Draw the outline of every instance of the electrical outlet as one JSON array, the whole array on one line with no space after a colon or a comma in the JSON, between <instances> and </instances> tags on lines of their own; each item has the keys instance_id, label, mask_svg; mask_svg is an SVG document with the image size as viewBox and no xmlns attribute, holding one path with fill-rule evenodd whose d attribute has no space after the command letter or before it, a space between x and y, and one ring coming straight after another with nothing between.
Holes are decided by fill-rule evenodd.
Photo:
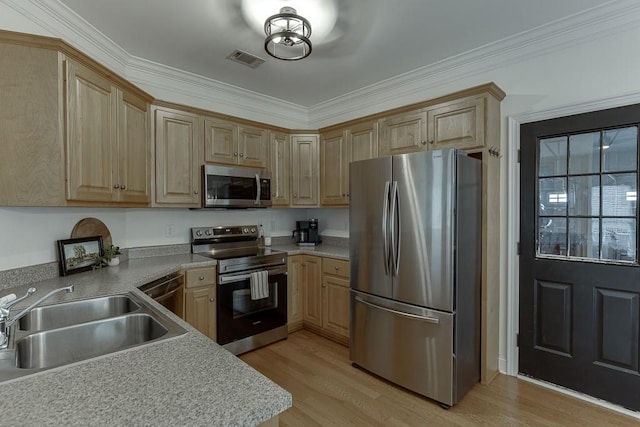
<instances>
[{"instance_id":1,"label":"electrical outlet","mask_svg":"<svg viewBox=\"0 0 640 427\"><path fill-rule=\"evenodd\" d=\"M165 235L167 238L171 238L175 236L175 224L167 224L165 230Z\"/></svg>"}]
</instances>

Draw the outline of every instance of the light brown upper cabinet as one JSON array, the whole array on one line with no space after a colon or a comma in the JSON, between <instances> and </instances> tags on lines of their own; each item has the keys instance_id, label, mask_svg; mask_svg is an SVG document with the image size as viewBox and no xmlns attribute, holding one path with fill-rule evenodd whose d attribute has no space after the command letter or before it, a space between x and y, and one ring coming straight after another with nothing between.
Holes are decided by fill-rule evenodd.
<instances>
[{"instance_id":1,"label":"light brown upper cabinet","mask_svg":"<svg viewBox=\"0 0 640 427\"><path fill-rule=\"evenodd\" d=\"M290 139L288 135L280 132L270 132L269 139L270 162L269 167L271 174L271 194L273 206L288 206L290 203L291 176L290 171L291 166L290 161L290 154L291 150L290 143Z\"/></svg>"},{"instance_id":2,"label":"light brown upper cabinet","mask_svg":"<svg viewBox=\"0 0 640 427\"><path fill-rule=\"evenodd\" d=\"M268 153L267 132L263 129L255 127L239 125L228 121L210 118L204 118L205 144L205 162L210 163L245 166L259 168L266 168L268 161Z\"/></svg>"},{"instance_id":3,"label":"light brown upper cabinet","mask_svg":"<svg viewBox=\"0 0 640 427\"><path fill-rule=\"evenodd\" d=\"M319 181L318 170L318 135L291 135L291 174L292 191L291 206L318 206L318 185Z\"/></svg>"},{"instance_id":4,"label":"light brown upper cabinet","mask_svg":"<svg viewBox=\"0 0 640 427\"><path fill-rule=\"evenodd\" d=\"M0 206L66 206L63 118L64 105L59 95L63 93L64 80L59 53L55 50L14 44L9 40L3 40L0 34L0 96L1 100L0 105Z\"/></svg>"},{"instance_id":5,"label":"light brown upper cabinet","mask_svg":"<svg viewBox=\"0 0 640 427\"><path fill-rule=\"evenodd\" d=\"M155 203L159 205L167 205L183 207L197 207L201 206L200 185L200 178L201 172L199 156L200 138L198 116L184 111L162 107L155 107L155 150L156 156Z\"/></svg>"},{"instance_id":6,"label":"light brown upper cabinet","mask_svg":"<svg viewBox=\"0 0 640 427\"><path fill-rule=\"evenodd\" d=\"M335 130L321 134L321 140L320 144L321 150L320 156L321 166L320 172L321 180L321 205L326 206L347 206L349 202L349 162L368 159L376 157L378 149L377 123L372 121L358 124L351 126L345 130Z\"/></svg>"},{"instance_id":7,"label":"light brown upper cabinet","mask_svg":"<svg viewBox=\"0 0 640 427\"><path fill-rule=\"evenodd\" d=\"M148 104L142 99L119 88L100 74L80 64L66 59L67 147L67 199L71 201L86 202L124 202L132 204L148 204L150 200L150 158L148 130Z\"/></svg>"},{"instance_id":8,"label":"light brown upper cabinet","mask_svg":"<svg viewBox=\"0 0 640 427\"><path fill-rule=\"evenodd\" d=\"M346 138L347 130L337 130L330 132L321 134L320 139L320 196L322 205L348 205L348 182L347 177L348 161L348 155Z\"/></svg>"},{"instance_id":9,"label":"light brown upper cabinet","mask_svg":"<svg viewBox=\"0 0 640 427\"><path fill-rule=\"evenodd\" d=\"M452 147L460 149L470 149L483 147L485 134L485 103L488 96L474 96L444 103L427 109L428 130L427 135L430 150Z\"/></svg>"},{"instance_id":10,"label":"light brown upper cabinet","mask_svg":"<svg viewBox=\"0 0 640 427\"><path fill-rule=\"evenodd\" d=\"M417 110L379 119L379 156L386 156L413 152L422 151L427 149L427 113L422 110Z\"/></svg>"}]
</instances>

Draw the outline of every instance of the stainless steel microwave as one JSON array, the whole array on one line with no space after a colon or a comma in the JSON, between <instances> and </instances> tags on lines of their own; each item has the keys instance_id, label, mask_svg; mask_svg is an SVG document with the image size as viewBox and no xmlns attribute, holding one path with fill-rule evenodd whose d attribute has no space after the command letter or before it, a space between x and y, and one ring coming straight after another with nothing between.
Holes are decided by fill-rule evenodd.
<instances>
[{"instance_id":1,"label":"stainless steel microwave","mask_svg":"<svg viewBox=\"0 0 640 427\"><path fill-rule=\"evenodd\" d=\"M223 166L203 165L203 208L264 208L272 206L271 195L271 174L265 170Z\"/></svg>"}]
</instances>

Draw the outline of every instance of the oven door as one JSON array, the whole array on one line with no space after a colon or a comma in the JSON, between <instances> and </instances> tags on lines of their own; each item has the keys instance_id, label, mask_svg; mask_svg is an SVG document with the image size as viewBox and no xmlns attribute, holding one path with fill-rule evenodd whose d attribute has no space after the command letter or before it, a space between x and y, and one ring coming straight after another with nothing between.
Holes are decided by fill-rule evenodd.
<instances>
[{"instance_id":1,"label":"oven door","mask_svg":"<svg viewBox=\"0 0 640 427\"><path fill-rule=\"evenodd\" d=\"M269 272L268 281L268 297L253 300L251 296L250 272L242 272L223 275L218 276L217 337L217 342L222 345L267 331L287 324L287 271L286 266L264 269Z\"/></svg>"},{"instance_id":2,"label":"oven door","mask_svg":"<svg viewBox=\"0 0 640 427\"><path fill-rule=\"evenodd\" d=\"M203 207L251 208L262 208L272 206L270 184L270 174L262 170L205 165L203 183Z\"/></svg>"}]
</instances>

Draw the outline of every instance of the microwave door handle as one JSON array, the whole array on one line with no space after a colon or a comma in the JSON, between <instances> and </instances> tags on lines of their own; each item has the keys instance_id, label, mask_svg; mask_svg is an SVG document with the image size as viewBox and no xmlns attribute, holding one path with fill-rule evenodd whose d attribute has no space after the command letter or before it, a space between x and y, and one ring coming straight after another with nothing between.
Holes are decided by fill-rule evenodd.
<instances>
[{"instance_id":1,"label":"microwave door handle","mask_svg":"<svg viewBox=\"0 0 640 427\"><path fill-rule=\"evenodd\" d=\"M256 196L255 205L259 205L260 204L261 194L261 189L260 178L258 173L255 174L255 175L257 190Z\"/></svg>"}]
</instances>

